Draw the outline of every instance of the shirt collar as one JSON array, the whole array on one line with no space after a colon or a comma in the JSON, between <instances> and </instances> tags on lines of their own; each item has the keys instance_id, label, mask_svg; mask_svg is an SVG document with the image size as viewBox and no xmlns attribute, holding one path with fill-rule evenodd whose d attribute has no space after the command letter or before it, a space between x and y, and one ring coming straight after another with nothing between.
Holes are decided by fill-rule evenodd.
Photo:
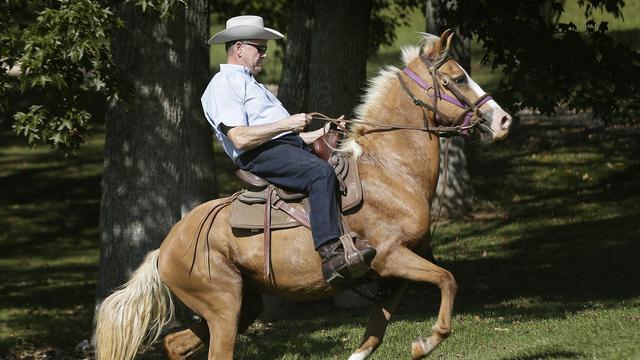
<instances>
[{"instance_id":1,"label":"shirt collar","mask_svg":"<svg viewBox=\"0 0 640 360\"><path fill-rule=\"evenodd\" d=\"M251 73L248 68L242 65L232 64L220 64L220 72L232 72L239 71L243 72L247 75L251 76Z\"/></svg>"}]
</instances>

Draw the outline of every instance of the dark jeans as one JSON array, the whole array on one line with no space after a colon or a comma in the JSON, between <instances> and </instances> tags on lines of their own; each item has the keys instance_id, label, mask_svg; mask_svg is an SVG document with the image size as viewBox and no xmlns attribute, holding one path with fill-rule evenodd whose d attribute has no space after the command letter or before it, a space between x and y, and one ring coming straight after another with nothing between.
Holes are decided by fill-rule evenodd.
<instances>
[{"instance_id":1,"label":"dark jeans","mask_svg":"<svg viewBox=\"0 0 640 360\"><path fill-rule=\"evenodd\" d=\"M277 139L271 140L241 155L235 162L238 167L261 177L276 185L298 192L308 193L310 202L310 220L314 245L316 249L327 242L340 237L339 210L336 190L337 188L337 180L333 168L325 161L313 154L301 138L295 134L288 134Z\"/></svg>"}]
</instances>

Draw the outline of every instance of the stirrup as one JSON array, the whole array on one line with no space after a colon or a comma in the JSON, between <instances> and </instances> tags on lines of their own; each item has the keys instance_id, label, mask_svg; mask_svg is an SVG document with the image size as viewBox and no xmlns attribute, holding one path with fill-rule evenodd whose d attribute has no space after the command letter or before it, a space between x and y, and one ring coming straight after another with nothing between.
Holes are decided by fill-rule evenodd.
<instances>
[{"instance_id":1,"label":"stirrup","mask_svg":"<svg viewBox=\"0 0 640 360\"><path fill-rule=\"evenodd\" d=\"M369 267L361 252L356 248L354 244L354 238L356 237L351 234L343 234L339 239L342 244L343 249L347 268L349 275L350 279L355 279L363 276L367 274L369 270Z\"/></svg>"},{"instance_id":2,"label":"stirrup","mask_svg":"<svg viewBox=\"0 0 640 360\"><path fill-rule=\"evenodd\" d=\"M358 279L368 274L369 270L369 265L376 254L376 249L367 245L364 249L359 250L355 247L353 239L358 235L354 233L347 233L339 238L339 242L337 241L330 244L320 253L323 258L322 270L325 281L332 285L340 285L343 283Z\"/></svg>"}]
</instances>

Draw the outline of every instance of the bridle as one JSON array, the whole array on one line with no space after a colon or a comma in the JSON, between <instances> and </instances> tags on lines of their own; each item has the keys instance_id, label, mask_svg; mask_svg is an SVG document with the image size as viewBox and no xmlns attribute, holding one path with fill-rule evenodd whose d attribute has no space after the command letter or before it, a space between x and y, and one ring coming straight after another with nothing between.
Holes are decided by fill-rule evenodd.
<instances>
[{"instance_id":1,"label":"bridle","mask_svg":"<svg viewBox=\"0 0 640 360\"><path fill-rule=\"evenodd\" d=\"M440 67L452 58L447 55L441 56L433 63L427 59L426 55L421 54L420 58L431 74L434 84L430 84L406 66L397 76L402 88L411 99L412 103L433 112L436 126L430 126L425 116L425 126L417 126L381 123L354 119L334 119L318 112L310 113L312 118L331 122L346 132L348 132L341 123L363 124L374 128L378 131L383 130L415 130L433 133L446 137L458 135L463 136L469 136L472 129L477 126L487 127L484 123L486 119L479 109L483 104L493 99L488 92L471 102L452 82L439 71ZM415 96L403 78L402 73L407 76L423 89L432 100L430 105ZM439 100L445 101L464 110L456 120L438 110ZM441 91L442 85L456 97L452 97ZM461 124L448 126L442 124L446 123L453 124Z\"/></svg>"},{"instance_id":2,"label":"bridle","mask_svg":"<svg viewBox=\"0 0 640 360\"><path fill-rule=\"evenodd\" d=\"M425 115L425 127L385 124L359 120L333 119L321 113L311 113L312 118L329 121L341 128L346 134L347 130L341 123L358 123L370 126L378 129L387 130L403 129L424 131L432 133L436 133L440 136L449 136L453 135L470 136L471 130L477 126L484 127L487 120L479 110L481 106L493 99L488 92L478 97L475 101L471 101L446 77L439 71L440 67L452 58L446 54L437 58L433 63L422 53L420 58L430 73L434 83L430 84L413 71L408 66L396 75L402 87L413 103L432 112L436 127L430 127ZM402 73L406 75L425 91L426 95L432 98L431 104L423 101L414 95L403 78ZM456 119L451 118L438 110L438 100L445 101L464 110ZM443 182L446 187L448 175L448 156L449 140L445 143L444 162L444 178ZM443 204L441 201L437 214L434 226L430 233L433 239L439 220ZM455 97L450 96L442 92L440 86L446 87ZM461 124L452 126L443 126L444 120L451 124ZM432 89L433 94L429 94Z\"/></svg>"},{"instance_id":3,"label":"bridle","mask_svg":"<svg viewBox=\"0 0 640 360\"><path fill-rule=\"evenodd\" d=\"M435 84L431 85L408 67L406 67L401 71L423 89L432 100L431 104L424 102L414 95L411 91L400 73L396 75L403 89L411 99L414 104L429 109L434 115L434 121L438 127L443 127L444 120L451 124L461 124L453 127L455 130L445 129L439 133L453 133L457 135L468 136L470 130L486 121L483 115L479 112L479 108L484 104L492 99L489 93L486 93L474 101L470 101L456 86L455 84L442 74L439 69L452 58L447 55L438 58L432 63L424 54L420 54L420 58L427 68ZM438 110L438 100L445 101L464 110L457 119L452 119ZM444 87L456 96L452 97L442 92L440 86ZM428 91L432 90L431 95Z\"/></svg>"}]
</instances>

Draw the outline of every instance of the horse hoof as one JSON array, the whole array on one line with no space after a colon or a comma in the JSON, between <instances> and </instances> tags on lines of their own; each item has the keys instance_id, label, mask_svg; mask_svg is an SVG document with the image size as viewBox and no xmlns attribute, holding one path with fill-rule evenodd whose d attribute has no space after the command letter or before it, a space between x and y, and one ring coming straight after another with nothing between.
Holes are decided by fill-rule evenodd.
<instances>
[{"instance_id":1,"label":"horse hoof","mask_svg":"<svg viewBox=\"0 0 640 360\"><path fill-rule=\"evenodd\" d=\"M373 349L369 347L361 351L357 351L352 354L349 358L348 360L363 360L367 358L373 351Z\"/></svg>"},{"instance_id":2,"label":"horse hoof","mask_svg":"<svg viewBox=\"0 0 640 360\"><path fill-rule=\"evenodd\" d=\"M422 359L426 357L436 346L431 338L426 339L420 335L412 344L411 349L411 356L412 360Z\"/></svg>"}]
</instances>

